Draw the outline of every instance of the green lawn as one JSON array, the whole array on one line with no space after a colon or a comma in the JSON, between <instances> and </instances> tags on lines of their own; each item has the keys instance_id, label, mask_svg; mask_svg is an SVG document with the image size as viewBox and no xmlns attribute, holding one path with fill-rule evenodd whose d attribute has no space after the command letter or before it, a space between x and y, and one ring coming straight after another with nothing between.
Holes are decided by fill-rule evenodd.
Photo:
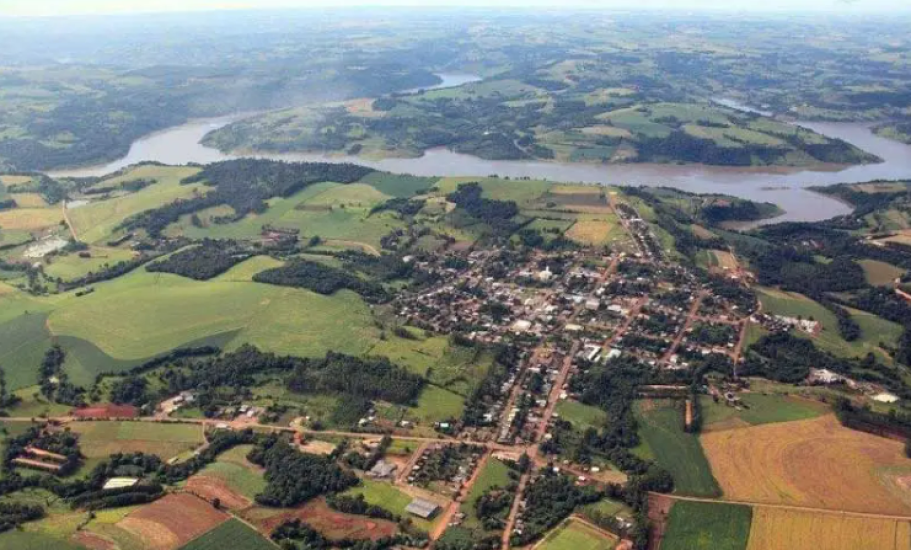
<instances>
[{"instance_id":1,"label":"green lawn","mask_svg":"<svg viewBox=\"0 0 911 550\"><path fill-rule=\"evenodd\" d=\"M389 483L366 479L362 479L362 485L350 489L343 494L347 496L363 495L366 501L370 504L378 505L387 510L402 517L407 517L411 519L415 526L428 532L432 526L434 522L421 519L407 513L405 509L413 498Z\"/></svg>"},{"instance_id":2,"label":"green lawn","mask_svg":"<svg viewBox=\"0 0 911 550\"><path fill-rule=\"evenodd\" d=\"M584 431L589 428L601 429L606 425L607 419L606 413L597 407L586 405L574 400L562 400L557 403L556 411L560 419L568 421L572 423L575 429L580 431Z\"/></svg>"},{"instance_id":3,"label":"green lawn","mask_svg":"<svg viewBox=\"0 0 911 550\"><path fill-rule=\"evenodd\" d=\"M267 539L246 524L237 519L232 518L180 548L180 550L274 550L279 547Z\"/></svg>"},{"instance_id":4,"label":"green lawn","mask_svg":"<svg viewBox=\"0 0 911 550\"><path fill-rule=\"evenodd\" d=\"M509 469L504 463L497 459L491 457L487 462L483 470L481 471L466 500L461 507L461 511L466 514L465 526L474 529L478 529L482 528L481 524L475 514L475 504L481 497L485 491L495 486L503 488L510 484Z\"/></svg>"},{"instance_id":5,"label":"green lawn","mask_svg":"<svg viewBox=\"0 0 911 550\"><path fill-rule=\"evenodd\" d=\"M720 496L721 490L714 478L697 436L683 431L682 411L671 401L640 401L635 404L636 417L639 421L639 434L653 454L657 463L671 473L675 481L675 493L696 496Z\"/></svg>"},{"instance_id":6,"label":"green lawn","mask_svg":"<svg viewBox=\"0 0 911 550\"><path fill-rule=\"evenodd\" d=\"M661 546L662 550L746 550L752 517L752 509L746 506L682 501L674 504L671 510L667 528Z\"/></svg>"},{"instance_id":7,"label":"green lawn","mask_svg":"<svg viewBox=\"0 0 911 550\"><path fill-rule=\"evenodd\" d=\"M571 520L563 523L553 531L547 535L543 543L539 548L543 550L611 550L617 545L617 538L609 537L594 529L580 522Z\"/></svg>"},{"instance_id":8,"label":"green lawn","mask_svg":"<svg viewBox=\"0 0 911 550\"><path fill-rule=\"evenodd\" d=\"M71 425L72 431L79 434L80 446L83 454L89 458L104 458L116 452L140 451L155 454L167 460L185 451L198 447L204 441L201 426L193 424L131 422L76 422Z\"/></svg>"},{"instance_id":9,"label":"green lawn","mask_svg":"<svg viewBox=\"0 0 911 550\"><path fill-rule=\"evenodd\" d=\"M406 418L412 419L426 425L441 421L460 418L464 409L464 397L437 386L427 385L419 397L417 406L406 410Z\"/></svg>"}]
</instances>

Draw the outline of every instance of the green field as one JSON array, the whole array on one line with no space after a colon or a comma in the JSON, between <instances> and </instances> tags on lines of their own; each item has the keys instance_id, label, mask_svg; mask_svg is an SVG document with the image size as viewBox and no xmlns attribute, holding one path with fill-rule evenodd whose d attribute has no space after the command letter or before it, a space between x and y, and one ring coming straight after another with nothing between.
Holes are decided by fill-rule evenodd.
<instances>
[{"instance_id":1,"label":"green field","mask_svg":"<svg viewBox=\"0 0 911 550\"><path fill-rule=\"evenodd\" d=\"M84 455L89 458L104 458L116 452L127 452L140 451L157 455L166 460L199 446L204 442L201 426L196 424L133 422L78 422L71 424L72 431L79 434L80 446Z\"/></svg>"},{"instance_id":2,"label":"green field","mask_svg":"<svg viewBox=\"0 0 911 550\"><path fill-rule=\"evenodd\" d=\"M778 394L764 395L760 393L742 393L738 395L744 404L739 411L722 403L716 403L710 396L700 396L704 425L703 429L719 429L725 427L737 427L738 421L751 425L757 425L778 422L784 422L814 418L826 413L828 409L827 405L806 399Z\"/></svg>"},{"instance_id":3,"label":"green field","mask_svg":"<svg viewBox=\"0 0 911 550\"><path fill-rule=\"evenodd\" d=\"M437 386L428 385L424 388L418 400L417 406L406 410L406 418L414 420L422 424L427 425L442 421L460 418L464 409L464 397Z\"/></svg>"},{"instance_id":4,"label":"green field","mask_svg":"<svg viewBox=\"0 0 911 550\"><path fill-rule=\"evenodd\" d=\"M0 549L5 550L84 550L83 546L61 539L40 533L13 530L0 534Z\"/></svg>"},{"instance_id":5,"label":"green field","mask_svg":"<svg viewBox=\"0 0 911 550\"><path fill-rule=\"evenodd\" d=\"M545 537L543 543L539 546L540 550L612 550L618 542L616 538L608 536L578 521L569 520L563 523Z\"/></svg>"},{"instance_id":6,"label":"green field","mask_svg":"<svg viewBox=\"0 0 911 550\"><path fill-rule=\"evenodd\" d=\"M461 507L461 511L466 514L466 519L464 525L469 528L478 529L483 528L475 513L475 503L480 499L484 492L494 487L504 488L510 484L509 469L504 463L492 457L488 459L483 469L480 473L467 498Z\"/></svg>"},{"instance_id":7,"label":"green field","mask_svg":"<svg viewBox=\"0 0 911 550\"><path fill-rule=\"evenodd\" d=\"M434 523L408 514L405 509L411 502L413 498L389 483L367 479L362 479L362 484L343 493L343 495L350 496L363 495L366 502L379 506L397 515L411 519L415 526L428 532Z\"/></svg>"},{"instance_id":8,"label":"green field","mask_svg":"<svg viewBox=\"0 0 911 550\"><path fill-rule=\"evenodd\" d=\"M861 326L861 337L853 342L847 342L839 336L837 319L833 313L818 303L800 294L765 288L757 288L757 293L762 304L764 313L815 320L821 322L822 330L813 340L818 347L835 355L845 357L861 357L872 351L885 359L885 355L879 347L880 341L890 345L895 345L901 333L901 326L868 313L851 310L852 318ZM811 337L804 332L795 330L793 334L803 337Z\"/></svg>"},{"instance_id":9,"label":"green field","mask_svg":"<svg viewBox=\"0 0 911 550\"><path fill-rule=\"evenodd\" d=\"M711 472L711 468L705 456L697 436L683 431L682 411L670 401L638 401L635 405L636 418L639 422L639 434L650 450L658 464L670 472L675 480L675 493L696 496L719 496L722 492Z\"/></svg>"},{"instance_id":10,"label":"green field","mask_svg":"<svg viewBox=\"0 0 911 550\"><path fill-rule=\"evenodd\" d=\"M187 544L179 550L274 550L279 547L267 539L246 524L237 519L232 519L223 523Z\"/></svg>"},{"instance_id":11,"label":"green field","mask_svg":"<svg viewBox=\"0 0 911 550\"><path fill-rule=\"evenodd\" d=\"M85 276L88 272L96 272L107 266L132 259L135 255L132 251L114 248L91 246L87 252L92 256L88 258L82 258L76 253L70 253L63 256L58 255L45 259L44 272L51 276L60 278L66 281Z\"/></svg>"},{"instance_id":12,"label":"green field","mask_svg":"<svg viewBox=\"0 0 911 550\"><path fill-rule=\"evenodd\" d=\"M252 500L258 494L265 490L266 482L262 475L256 472L246 465L245 456L252 450L252 445L240 445L220 455L216 461L206 466L199 474L202 475L217 478L225 482L231 489Z\"/></svg>"},{"instance_id":13,"label":"green field","mask_svg":"<svg viewBox=\"0 0 911 550\"><path fill-rule=\"evenodd\" d=\"M562 400L558 402L555 410L560 419L568 421L572 423L575 429L583 432L589 428L601 429L606 425L607 419L606 413L599 408L581 403L573 400Z\"/></svg>"},{"instance_id":14,"label":"green field","mask_svg":"<svg viewBox=\"0 0 911 550\"><path fill-rule=\"evenodd\" d=\"M662 550L746 550L752 517L752 511L748 506L682 501L674 504L671 510L667 527L661 546Z\"/></svg>"}]
</instances>

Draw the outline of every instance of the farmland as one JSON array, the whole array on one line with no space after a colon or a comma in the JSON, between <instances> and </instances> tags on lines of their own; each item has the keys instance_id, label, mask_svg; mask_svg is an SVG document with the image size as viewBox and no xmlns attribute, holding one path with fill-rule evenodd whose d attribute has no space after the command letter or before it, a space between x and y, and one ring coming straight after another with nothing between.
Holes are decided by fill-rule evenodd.
<instances>
[{"instance_id":1,"label":"farmland","mask_svg":"<svg viewBox=\"0 0 911 550\"><path fill-rule=\"evenodd\" d=\"M809 512L758 507L753 510L753 519L747 550L777 550L784 547L795 550L852 550L858 548L875 548L879 550L903 550L911 546L911 525L906 521L836 514Z\"/></svg>"},{"instance_id":2,"label":"farmland","mask_svg":"<svg viewBox=\"0 0 911 550\"><path fill-rule=\"evenodd\" d=\"M669 550L745 550L750 533L751 519L753 513L750 507L717 503L678 501L672 506L661 549Z\"/></svg>"},{"instance_id":3,"label":"farmland","mask_svg":"<svg viewBox=\"0 0 911 550\"><path fill-rule=\"evenodd\" d=\"M893 284L895 280L901 277L907 271L887 263L874 260L865 259L858 262L862 268L869 284L877 286L888 286Z\"/></svg>"},{"instance_id":4,"label":"farmland","mask_svg":"<svg viewBox=\"0 0 911 550\"><path fill-rule=\"evenodd\" d=\"M212 505L193 495L182 493L168 495L152 504L142 507L130 514L116 525L120 528L127 531L142 540L144 547L149 550L175 550L228 520L228 515L215 509Z\"/></svg>"},{"instance_id":5,"label":"farmland","mask_svg":"<svg viewBox=\"0 0 911 550\"><path fill-rule=\"evenodd\" d=\"M771 424L704 434L701 439L713 472L724 491L725 498L738 501L793 505L888 514L908 514L911 508L898 489L911 474L911 468L903 454L902 443L842 427L832 414L813 419Z\"/></svg>"},{"instance_id":6,"label":"farmland","mask_svg":"<svg viewBox=\"0 0 911 550\"><path fill-rule=\"evenodd\" d=\"M179 550L224 550L229 548L233 550L274 550L277 546L244 523L235 518L225 522L185 545Z\"/></svg>"},{"instance_id":7,"label":"farmland","mask_svg":"<svg viewBox=\"0 0 911 550\"><path fill-rule=\"evenodd\" d=\"M572 400L562 400L557 404L556 411L561 419L571 422L576 429L583 431L589 428L601 429L607 421L607 415L599 408Z\"/></svg>"},{"instance_id":8,"label":"farmland","mask_svg":"<svg viewBox=\"0 0 911 550\"><path fill-rule=\"evenodd\" d=\"M673 474L676 493L697 496L719 496L720 489L713 475L697 436L683 431L682 411L671 402L651 401L641 401L636 403L635 411L639 426L639 433L658 463Z\"/></svg>"},{"instance_id":9,"label":"farmland","mask_svg":"<svg viewBox=\"0 0 911 550\"><path fill-rule=\"evenodd\" d=\"M159 455L162 459L167 460L185 451L196 448L203 443L202 429L198 425L186 424L157 424L142 422L103 422L90 422L77 422L72 425L72 430L80 435L80 443L84 454L90 458L104 458L116 452L143 452Z\"/></svg>"},{"instance_id":10,"label":"farmland","mask_svg":"<svg viewBox=\"0 0 911 550\"><path fill-rule=\"evenodd\" d=\"M537 548L541 550L609 550L615 547L617 539L589 526L582 522L574 520L568 520L546 536L543 542Z\"/></svg>"},{"instance_id":11,"label":"farmland","mask_svg":"<svg viewBox=\"0 0 911 550\"><path fill-rule=\"evenodd\" d=\"M208 465L198 474L190 478L188 482L188 488L208 499L219 498L223 505L232 509L242 509L251 505L255 496L263 491L266 486L266 482L258 468L246 460L246 456L253 447L248 445L243 445L234 448L220 455L214 463Z\"/></svg>"},{"instance_id":12,"label":"farmland","mask_svg":"<svg viewBox=\"0 0 911 550\"><path fill-rule=\"evenodd\" d=\"M814 418L823 414L827 411L827 405L805 398L787 395L755 393L741 393L739 396L744 405L739 409L720 403L715 403L709 396L700 396L704 420L703 432L778 422L784 422Z\"/></svg>"},{"instance_id":13,"label":"farmland","mask_svg":"<svg viewBox=\"0 0 911 550\"><path fill-rule=\"evenodd\" d=\"M271 532L275 527L288 520L299 519L312 527L331 540L346 539L366 539L375 540L393 535L397 530L396 524L390 521L370 518L362 515L346 514L330 509L323 499L316 499L294 509L254 507L245 511L242 516L255 525L262 532Z\"/></svg>"}]
</instances>

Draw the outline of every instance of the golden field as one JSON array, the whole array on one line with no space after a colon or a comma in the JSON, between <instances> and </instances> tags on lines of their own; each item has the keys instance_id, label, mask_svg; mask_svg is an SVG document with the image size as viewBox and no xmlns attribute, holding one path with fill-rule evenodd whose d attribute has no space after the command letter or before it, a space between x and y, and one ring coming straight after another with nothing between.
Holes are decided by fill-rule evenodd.
<instances>
[{"instance_id":1,"label":"golden field","mask_svg":"<svg viewBox=\"0 0 911 550\"><path fill-rule=\"evenodd\" d=\"M747 550L846 550L865 549L888 550L907 550L911 544L911 524L906 521L827 513L820 513L758 507L753 509L753 517Z\"/></svg>"}]
</instances>

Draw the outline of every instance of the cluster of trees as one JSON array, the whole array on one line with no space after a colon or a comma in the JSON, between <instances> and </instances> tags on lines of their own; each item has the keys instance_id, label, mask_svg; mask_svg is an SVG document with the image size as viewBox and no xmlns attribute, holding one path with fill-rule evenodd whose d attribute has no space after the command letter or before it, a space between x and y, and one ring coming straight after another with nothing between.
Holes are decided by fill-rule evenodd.
<instances>
[{"instance_id":1,"label":"cluster of trees","mask_svg":"<svg viewBox=\"0 0 911 550\"><path fill-rule=\"evenodd\" d=\"M591 486L578 487L572 477L554 474L550 469L542 470L542 474L527 486L524 496L526 504L523 514L524 527L521 534L512 534L510 544L517 546L523 546L535 540L571 514L577 506L595 502L601 498L601 494Z\"/></svg>"},{"instance_id":2,"label":"cluster of trees","mask_svg":"<svg viewBox=\"0 0 911 550\"><path fill-rule=\"evenodd\" d=\"M39 193L48 204L56 204L67 197L67 192L65 186L60 182L42 173L24 172L15 175L24 175L32 177L32 181L24 184L9 185L7 189L10 193L33 192ZM0 151L2 151L4 145L0 144ZM5 155L0 152L1 156Z\"/></svg>"},{"instance_id":3,"label":"cluster of trees","mask_svg":"<svg viewBox=\"0 0 911 550\"><path fill-rule=\"evenodd\" d=\"M345 538L328 540L309 525L297 519L284 522L272 532L271 537L283 550L327 550L337 548L355 550L387 550L394 547L422 547L426 545L427 538L425 534L411 535L403 532L392 537L386 537L375 540L367 539L355 539Z\"/></svg>"},{"instance_id":4,"label":"cluster of trees","mask_svg":"<svg viewBox=\"0 0 911 550\"><path fill-rule=\"evenodd\" d=\"M11 199L0 200L0 211L9 209L13 209L18 206L15 199L9 198Z\"/></svg>"},{"instance_id":5,"label":"cluster of trees","mask_svg":"<svg viewBox=\"0 0 911 550\"><path fill-rule=\"evenodd\" d=\"M513 346L504 345L497 349L494 363L490 367L482 380L476 385L474 389L466 399L461 422L466 426L480 426L486 424L484 416L498 399L500 395L502 385L508 379L510 371L516 368L519 360L518 349Z\"/></svg>"},{"instance_id":6,"label":"cluster of trees","mask_svg":"<svg viewBox=\"0 0 911 550\"><path fill-rule=\"evenodd\" d=\"M13 502L2 502L0 505L0 533L16 528L23 523L40 519L45 515L43 507L39 505L33 504Z\"/></svg>"},{"instance_id":7,"label":"cluster of trees","mask_svg":"<svg viewBox=\"0 0 911 550\"><path fill-rule=\"evenodd\" d=\"M176 252L165 259L146 265L146 270L150 272L166 272L198 280L207 280L222 274L235 265L251 257L253 253L235 241L224 241L205 239L199 245Z\"/></svg>"},{"instance_id":8,"label":"cluster of trees","mask_svg":"<svg viewBox=\"0 0 911 550\"><path fill-rule=\"evenodd\" d=\"M375 206L371 210L371 214L386 211L391 211L396 212L404 216L415 216L424 206L427 202L423 200L395 197Z\"/></svg>"},{"instance_id":9,"label":"cluster of trees","mask_svg":"<svg viewBox=\"0 0 911 550\"><path fill-rule=\"evenodd\" d=\"M353 451L345 455L345 462L352 467L365 471L368 471L382 459L392 442L392 438L385 434L377 446L367 455Z\"/></svg>"},{"instance_id":10,"label":"cluster of trees","mask_svg":"<svg viewBox=\"0 0 911 550\"><path fill-rule=\"evenodd\" d=\"M278 436L273 434L262 438L248 456L250 461L265 468L265 478L267 485L263 491L255 497L259 504L277 507L291 507L321 495L341 492L359 483L358 479L353 473L343 470L330 457L302 453Z\"/></svg>"},{"instance_id":11,"label":"cluster of trees","mask_svg":"<svg viewBox=\"0 0 911 550\"><path fill-rule=\"evenodd\" d=\"M365 167L349 164L317 163L290 163L261 159L238 159L208 164L198 173L181 181L185 184L204 183L213 188L207 193L198 195L188 199L178 200L158 208L140 213L125 220L120 226L125 230L145 229L151 237L157 238L169 224L177 221L181 216L192 214L204 209L221 205L229 205L235 214L224 221L234 221L252 213L264 213L268 207L266 200L275 197L287 197L315 183L326 181L351 184L374 171Z\"/></svg>"},{"instance_id":12,"label":"cluster of trees","mask_svg":"<svg viewBox=\"0 0 911 550\"><path fill-rule=\"evenodd\" d=\"M388 520L398 522L401 518L397 515L379 506L367 503L363 495L360 494L354 497L341 495L330 495L326 498L326 502L329 507L343 513L368 516L372 518Z\"/></svg>"},{"instance_id":13,"label":"cluster of trees","mask_svg":"<svg viewBox=\"0 0 911 550\"><path fill-rule=\"evenodd\" d=\"M157 483L141 483L133 486L98 490L86 492L74 497L69 500L71 507L89 510L94 510L127 506L149 503L164 495L164 487Z\"/></svg>"},{"instance_id":14,"label":"cluster of trees","mask_svg":"<svg viewBox=\"0 0 911 550\"><path fill-rule=\"evenodd\" d=\"M875 412L866 407L858 407L845 398L838 398L833 406L837 417L842 424L852 429L863 431L886 437L895 436L902 437L911 443L911 414L892 409L886 414ZM909 446L905 446L907 454Z\"/></svg>"},{"instance_id":15,"label":"cluster of trees","mask_svg":"<svg viewBox=\"0 0 911 550\"><path fill-rule=\"evenodd\" d=\"M380 303L389 300L389 293L379 284L364 280L348 271L301 259L295 259L280 267L266 270L256 274L252 279L256 282L309 289L320 294L330 295L339 290L346 289L359 293L366 301L373 303Z\"/></svg>"},{"instance_id":16,"label":"cluster of trees","mask_svg":"<svg viewBox=\"0 0 911 550\"><path fill-rule=\"evenodd\" d=\"M447 195L447 200L452 202L478 220L488 225L495 230L508 234L513 232L515 226L511 219L517 215L519 211L518 207L514 201L504 201L482 198L483 190L477 182L470 182L459 185L456 191Z\"/></svg>"},{"instance_id":17,"label":"cluster of trees","mask_svg":"<svg viewBox=\"0 0 911 550\"><path fill-rule=\"evenodd\" d=\"M13 460L25 453L27 447L33 447L64 456L66 460L60 464L60 469L56 472L60 476L66 476L74 472L82 461L82 455L78 443L78 437L74 434L67 432L47 432L37 426L31 428L22 434L7 440L3 453L3 460L2 464L4 473L10 473L15 467Z\"/></svg>"},{"instance_id":18,"label":"cluster of trees","mask_svg":"<svg viewBox=\"0 0 911 550\"><path fill-rule=\"evenodd\" d=\"M134 375L117 380L112 384L110 392L110 399L113 403L120 404L128 404L136 406L142 406L149 402L151 398L148 381L145 377Z\"/></svg>"},{"instance_id":19,"label":"cluster of trees","mask_svg":"<svg viewBox=\"0 0 911 550\"><path fill-rule=\"evenodd\" d=\"M289 389L300 393L319 392L339 392L367 399L378 399L400 404L415 404L425 382L422 377L394 364L384 357L360 358L330 351L323 359L302 359L288 378L287 383Z\"/></svg>"},{"instance_id":20,"label":"cluster of trees","mask_svg":"<svg viewBox=\"0 0 911 550\"><path fill-rule=\"evenodd\" d=\"M47 398L58 403L75 406L82 406L85 401L84 396L85 390L69 381L68 376L64 369L66 354L59 345L55 344L47 350L39 368L39 380L40 392Z\"/></svg>"}]
</instances>

